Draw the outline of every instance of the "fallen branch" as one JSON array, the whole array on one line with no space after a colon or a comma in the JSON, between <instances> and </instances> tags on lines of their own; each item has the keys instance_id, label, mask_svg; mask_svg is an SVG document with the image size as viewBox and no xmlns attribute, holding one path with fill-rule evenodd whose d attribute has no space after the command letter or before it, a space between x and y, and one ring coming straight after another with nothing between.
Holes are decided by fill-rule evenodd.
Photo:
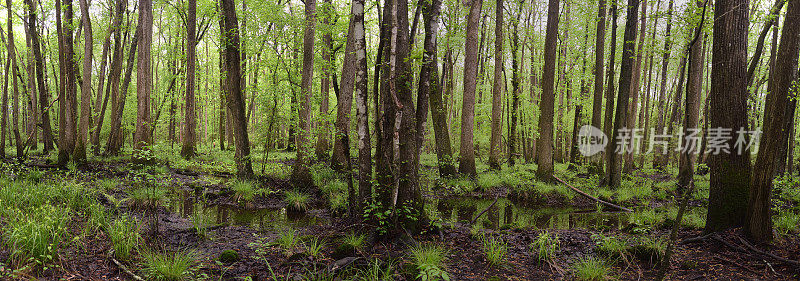
<instances>
[{"instance_id":1,"label":"fallen branch","mask_svg":"<svg viewBox=\"0 0 800 281\"><path fill-rule=\"evenodd\" d=\"M710 236L714 234L715 233L710 233L708 234L699 236L685 239L681 241L681 244L686 244L698 242L703 241L710 237Z\"/></svg>"},{"instance_id":2,"label":"fallen branch","mask_svg":"<svg viewBox=\"0 0 800 281\"><path fill-rule=\"evenodd\" d=\"M604 201L600 199L590 195L576 188L564 181L554 175L553 174L553 178L554 178L574 191L579 194L583 196L591 199L605 205L616 209L621 211L628 212L632 212L632 210L612 203Z\"/></svg>"},{"instance_id":3,"label":"fallen branch","mask_svg":"<svg viewBox=\"0 0 800 281\"><path fill-rule=\"evenodd\" d=\"M471 225L475 223L479 218L496 204L499 198L499 196L496 196L493 202L485 209L474 218L472 220L470 223Z\"/></svg>"},{"instance_id":4,"label":"fallen branch","mask_svg":"<svg viewBox=\"0 0 800 281\"><path fill-rule=\"evenodd\" d=\"M740 237L739 238L739 239L746 247L752 251L757 253L774 259L794 266L800 268L800 262L783 258L773 254L759 250L753 246L744 239Z\"/></svg>"},{"instance_id":5,"label":"fallen branch","mask_svg":"<svg viewBox=\"0 0 800 281\"><path fill-rule=\"evenodd\" d=\"M113 257L114 253L113 249L109 254L111 261L120 268L120 270L127 274L133 279L137 281L145 281L145 280L129 270L126 266L122 264L114 258Z\"/></svg>"}]
</instances>

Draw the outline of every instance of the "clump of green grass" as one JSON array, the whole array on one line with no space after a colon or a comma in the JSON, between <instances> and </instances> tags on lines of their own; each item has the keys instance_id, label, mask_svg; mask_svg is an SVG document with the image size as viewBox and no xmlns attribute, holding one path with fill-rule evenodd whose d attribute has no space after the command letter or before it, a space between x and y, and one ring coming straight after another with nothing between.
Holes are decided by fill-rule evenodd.
<instances>
[{"instance_id":1,"label":"clump of green grass","mask_svg":"<svg viewBox=\"0 0 800 281\"><path fill-rule=\"evenodd\" d=\"M341 180L335 179L329 181L320 188L320 190L328 200L329 206L332 211L342 211L346 210L347 206L347 184Z\"/></svg>"},{"instance_id":2,"label":"clump of green grass","mask_svg":"<svg viewBox=\"0 0 800 281\"><path fill-rule=\"evenodd\" d=\"M242 200L246 202L250 202L257 196L264 196L269 194L271 191L267 188L262 188L256 183L250 181L242 180L235 180L231 185L231 189L234 193L237 200Z\"/></svg>"},{"instance_id":3,"label":"clump of green grass","mask_svg":"<svg viewBox=\"0 0 800 281\"><path fill-rule=\"evenodd\" d=\"M265 173L270 176L280 179L288 179L291 174L291 167L280 163L271 162L267 162L264 167Z\"/></svg>"},{"instance_id":4,"label":"clump of green grass","mask_svg":"<svg viewBox=\"0 0 800 281\"><path fill-rule=\"evenodd\" d=\"M627 259L627 255L630 250L630 247L625 240L612 236L605 236L602 234L597 234L592 236L595 241L597 248L598 253L607 258L614 260L623 259Z\"/></svg>"},{"instance_id":5,"label":"clump of green grass","mask_svg":"<svg viewBox=\"0 0 800 281\"><path fill-rule=\"evenodd\" d=\"M458 195L463 195L474 191L476 187L476 183L468 177L457 177L453 178L441 178L439 183L452 189L452 192Z\"/></svg>"},{"instance_id":6,"label":"clump of green grass","mask_svg":"<svg viewBox=\"0 0 800 281\"><path fill-rule=\"evenodd\" d=\"M576 280L587 281L598 281L605 280L609 279L610 270L610 266L604 261L596 257L584 257L579 260L574 264L572 265L572 269L573 275Z\"/></svg>"},{"instance_id":7,"label":"clump of green grass","mask_svg":"<svg viewBox=\"0 0 800 281\"><path fill-rule=\"evenodd\" d=\"M209 228L213 223L213 217L209 214L202 208L196 207L190 215L191 222L193 227L195 231L200 237L204 238L208 238L210 233L209 232Z\"/></svg>"},{"instance_id":8,"label":"clump of green grass","mask_svg":"<svg viewBox=\"0 0 800 281\"><path fill-rule=\"evenodd\" d=\"M491 266L496 266L500 265L504 263L508 252L508 246L506 242L501 238L497 237L490 237L482 236L481 242L484 254L487 260Z\"/></svg>"},{"instance_id":9,"label":"clump of green grass","mask_svg":"<svg viewBox=\"0 0 800 281\"><path fill-rule=\"evenodd\" d=\"M324 186L330 182L337 179L336 172L327 165L325 164L315 164L310 168L310 172L315 186L320 187Z\"/></svg>"},{"instance_id":10,"label":"clump of green grass","mask_svg":"<svg viewBox=\"0 0 800 281\"><path fill-rule=\"evenodd\" d=\"M311 257L315 258L319 258L322 257L322 251L325 246L325 242L317 237L313 237L302 243L304 249L306 254Z\"/></svg>"},{"instance_id":11,"label":"clump of green grass","mask_svg":"<svg viewBox=\"0 0 800 281\"><path fill-rule=\"evenodd\" d=\"M110 223L110 217L103 206L98 203L94 203L89 206L86 211L87 215L87 223L86 225L89 231L89 232L93 233L99 230L103 229L107 229Z\"/></svg>"},{"instance_id":12,"label":"clump of green grass","mask_svg":"<svg viewBox=\"0 0 800 281\"><path fill-rule=\"evenodd\" d=\"M285 195L284 202L288 204L287 209L288 210L300 212L304 212L309 209L310 205L310 197L307 195L298 191L285 191Z\"/></svg>"},{"instance_id":13,"label":"clump of green grass","mask_svg":"<svg viewBox=\"0 0 800 281\"><path fill-rule=\"evenodd\" d=\"M537 255L537 259L540 262L546 262L551 260L553 256L559 249L559 244L560 244L558 235L551 235L546 231L541 232L530 246Z\"/></svg>"},{"instance_id":14,"label":"clump of green grass","mask_svg":"<svg viewBox=\"0 0 800 281\"><path fill-rule=\"evenodd\" d=\"M168 252L162 252L146 251L142 253L143 262L142 265L142 272L147 276L149 280L166 281L176 281L191 280L196 263L196 258L197 254L193 251L182 250L170 253Z\"/></svg>"},{"instance_id":15,"label":"clump of green grass","mask_svg":"<svg viewBox=\"0 0 800 281\"><path fill-rule=\"evenodd\" d=\"M96 181L98 188L102 191L109 191L115 188L120 184L117 180L109 178L105 178L107 179L100 179Z\"/></svg>"},{"instance_id":16,"label":"clump of green grass","mask_svg":"<svg viewBox=\"0 0 800 281\"><path fill-rule=\"evenodd\" d=\"M437 280L441 279L445 280L449 280L449 274L447 273L445 264L448 252L444 247L433 244L419 244L411 248L411 257L412 263L418 271L417 278L423 280Z\"/></svg>"},{"instance_id":17,"label":"clump of green grass","mask_svg":"<svg viewBox=\"0 0 800 281\"><path fill-rule=\"evenodd\" d=\"M301 241L299 236L296 231L290 228L286 228L278 231L278 236L276 240L272 244L282 249L287 256L290 256L295 249L300 245Z\"/></svg>"},{"instance_id":18,"label":"clump of green grass","mask_svg":"<svg viewBox=\"0 0 800 281\"><path fill-rule=\"evenodd\" d=\"M114 250L114 255L117 259L124 260L128 260L131 258L133 250L137 248L141 237L139 233L139 224L136 219L127 217L127 215L124 215L110 223L107 232L112 245L112 249Z\"/></svg>"},{"instance_id":19,"label":"clump of green grass","mask_svg":"<svg viewBox=\"0 0 800 281\"><path fill-rule=\"evenodd\" d=\"M131 203L134 208L154 208L158 206L163 202L167 201L167 191L164 189L155 186L151 187L143 187L125 190L128 195Z\"/></svg>"},{"instance_id":20,"label":"clump of green grass","mask_svg":"<svg viewBox=\"0 0 800 281\"><path fill-rule=\"evenodd\" d=\"M44 177L44 172L41 171L35 168L34 168L27 171L24 176L25 180L35 183L40 183L42 178Z\"/></svg>"},{"instance_id":21,"label":"clump of green grass","mask_svg":"<svg viewBox=\"0 0 800 281\"><path fill-rule=\"evenodd\" d=\"M666 251L667 246L667 242L662 239L656 239L648 237L642 237L644 238L639 238L631 249L631 253L635 256L641 260L645 262L654 263L659 262L664 255Z\"/></svg>"}]
</instances>

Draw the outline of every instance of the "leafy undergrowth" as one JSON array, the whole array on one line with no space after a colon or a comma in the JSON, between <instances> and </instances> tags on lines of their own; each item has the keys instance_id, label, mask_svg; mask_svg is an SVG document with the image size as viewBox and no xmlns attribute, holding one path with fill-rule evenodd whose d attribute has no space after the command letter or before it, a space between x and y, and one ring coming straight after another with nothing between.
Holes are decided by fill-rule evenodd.
<instances>
[{"instance_id":1,"label":"leafy undergrowth","mask_svg":"<svg viewBox=\"0 0 800 281\"><path fill-rule=\"evenodd\" d=\"M316 189L286 185L288 158L286 153L271 154L266 162L256 162L256 170L264 163L265 175L254 181L237 181L229 177L232 153L218 152L189 161L168 157L154 166L134 166L104 159L85 165L70 165L66 170L38 169L3 162L0 177L0 263L0 279L65 279L76 276L89 279L131 279L116 263L149 280L545 280L550 279L619 280L650 279L656 275L655 265L664 255L667 234L677 213L676 188L671 174L644 170L626 177L619 189L600 188L598 177L587 173L585 166L570 170L562 164L556 165L556 176L597 197L633 208L633 213L583 218L579 212L557 213L543 207L600 210L562 184L545 183L535 180L535 165L523 164L493 172L481 166L478 178L445 179L430 171L420 173L423 191L430 200L425 211L433 226L411 240L403 235L379 236L379 225L354 224L346 219L348 179L321 163L310 167ZM798 277L793 268L708 241L678 245L672 261L671 279L693 279L699 276L716 276L725 279L789 279ZM800 253L798 231L799 181L794 176L775 180L775 223L779 236L771 253L791 258ZM708 193L708 176L696 176L697 189L681 224L679 240L697 236L704 224ZM277 207L276 213L235 212L235 208L258 209L265 205ZM721 238L738 246L738 232L724 232ZM319 216L325 220L302 224L308 216ZM470 203L457 196L469 196L480 203ZM180 207L194 199L194 209ZM301 213L300 219L288 219L290 213Z\"/></svg>"}]
</instances>

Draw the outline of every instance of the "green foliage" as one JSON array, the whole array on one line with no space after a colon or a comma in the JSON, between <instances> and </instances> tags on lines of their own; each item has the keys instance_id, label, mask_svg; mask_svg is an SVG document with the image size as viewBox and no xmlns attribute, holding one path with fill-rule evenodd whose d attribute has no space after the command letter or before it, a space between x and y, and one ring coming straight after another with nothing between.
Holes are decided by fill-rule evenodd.
<instances>
[{"instance_id":1,"label":"green foliage","mask_svg":"<svg viewBox=\"0 0 800 281\"><path fill-rule=\"evenodd\" d=\"M238 202L238 200L242 200L246 202L250 202L257 196L266 196L273 192L268 188L264 187L260 187L259 184L250 181L242 180L235 180L231 185L231 189L234 193Z\"/></svg>"},{"instance_id":2,"label":"green foliage","mask_svg":"<svg viewBox=\"0 0 800 281\"><path fill-rule=\"evenodd\" d=\"M124 260L130 260L133 250L137 248L141 237L139 233L140 227L138 221L133 218L129 218L126 214L121 217L113 221L109 226L107 230L107 234L111 242L112 248L114 251L114 255L117 259Z\"/></svg>"},{"instance_id":3,"label":"green foliage","mask_svg":"<svg viewBox=\"0 0 800 281\"><path fill-rule=\"evenodd\" d=\"M365 241L365 235L361 234L350 233L345 235L340 239L340 245L346 245L356 250L360 250L363 249Z\"/></svg>"},{"instance_id":4,"label":"green foliage","mask_svg":"<svg viewBox=\"0 0 800 281\"><path fill-rule=\"evenodd\" d=\"M447 281L450 280L449 274L445 270L445 262L447 258L448 252L446 249L441 246L432 244L420 244L411 248L411 256L412 262L418 271L417 278L424 281L443 280Z\"/></svg>"},{"instance_id":5,"label":"green foliage","mask_svg":"<svg viewBox=\"0 0 800 281\"><path fill-rule=\"evenodd\" d=\"M611 270L609 265L604 261L595 257L583 257L574 264L572 265L572 269L573 275L576 280L589 281L597 281L606 280L610 279L609 275Z\"/></svg>"},{"instance_id":6,"label":"green foliage","mask_svg":"<svg viewBox=\"0 0 800 281\"><path fill-rule=\"evenodd\" d=\"M660 239L647 237L637 238L635 243L631 249L631 253L638 258L643 261L653 263L659 262L666 252L667 244L666 240Z\"/></svg>"},{"instance_id":7,"label":"green foliage","mask_svg":"<svg viewBox=\"0 0 800 281\"><path fill-rule=\"evenodd\" d=\"M321 186L320 190L328 200L330 209L334 211L342 211L346 210L347 206L347 189L348 187L346 183L338 179L334 179L327 182Z\"/></svg>"},{"instance_id":8,"label":"green foliage","mask_svg":"<svg viewBox=\"0 0 800 281\"><path fill-rule=\"evenodd\" d=\"M90 205L86 211L87 215L87 227L89 232L93 233L99 230L103 229L107 229L110 223L111 219L108 213L106 212L105 207L98 203L95 203Z\"/></svg>"},{"instance_id":9,"label":"green foliage","mask_svg":"<svg viewBox=\"0 0 800 281\"><path fill-rule=\"evenodd\" d=\"M560 248L559 244L560 244L558 235L550 235L550 233L546 231L541 232L530 246L537 255L537 260L541 262L546 262L552 260L553 256Z\"/></svg>"},{"instance_id":10,"label":"green foliage","mask_svg":"<svg viewBox=\"0 0 800 281\"><path fill-rule=\"evenodd\" d=\"M20 264L32 262L45 267L49 266L56 258L57 252L67 235L67 224L70 219L70 212L67 208L48 205L41 205L25 211L15 210L9 212L14 214L3 228L3 236L5 239L5 245L11 252L11 260Z\"/></svg>"},{"instance_id":11,"label":"green foliage","mask_svg":"<svg viewBox=\"0 0 800 281\"><path fill-rule=\"evenodd\" d=\"M283 250L286 256L290 256L295 249L300 246L301 240L296 231L290 228L285 228L278 231L278 236L276 240L272 243L277 246Z\"/></svg>"},{"instance_id":12,"label":"green foliage","mask_svg":"<svg viewBox=\"0 0 800 281\"><path fill-rule=\"evenodd\" d=\"M191 280L195 268L197 255L195 251L180 250L172 253L166 252L162 252L146 251L142 253L142 271L150 280L165 281L176 281Z\"/></svg>"},{"instance_id":13,"label":"green foliage","mask_svg":"<svg viewBox=\"0 0 800 281\"><path fill-rule=\"evenodd\" d=\"M209 228L214 222L213 217L209 214L203 209L197 206L190 215L191 222L193 227L195 231L200 237L204 238L208 238L210 234L209 232Z\"/></svg>"},{"instance_id":14,"label":"green foliage","mask_svg":"<svg viewBox=\"0 0 800 281\"><path fill-rule=\"evenodd\" d=\"M112 178L108 178L104 179L98 179L96 182L99 189L106 192L110 191L117 187L120 183L116 180Z\"/></svg>"},{"instance_id":15,"label":"green foliage","mask_svg":"<svg viewBox=\"0 0 800 281\"><path fill-rule=\"evenodd\" d=\"M314 258L318 258L322 257L322 251L325 246L325 245L324 241L316 237L313 237L303 242L303 250L304 248L306 254Z\"/></svg>"},{"instance_id":16,"label":"green foliage","mask_svg":"<svg viewBox=\"0 0 800 281\"><path fill-rule=\"evenodd\" d=\"M311 166L310 171L314 184L318 187L322 187L328 184L328 183L337 179L337 173L327 165L323 163L315 164L315 165Z\"/></svg>"},{"instance_id":17,"label":"green foliage","mask_svg":"<svg viewBox=\"0 0 800 281\"><path fill-rule=\"evenodd\" d=\"M481 236L481 241L483 252L487 260L491 266L498 266L504 263L508 252L508 247L506 242L502 238L496 237L491 237Z\"/></svg>"},{"instance_id":18,"label":"green foliage","mask_svg":"<svg viewBox=\"0 0 800 281\"><path fill-rule=\"evenodd\" d=\"M308 210L310 206L310 197L305 194L295 190L296 191L285 191L284 194L285 195L284 202L288 204L287 209L295 211L304 212Z\"/></svg>"},{"instance_id":19,"label":"green foliage","mask_svg":"<svg viewBox=\"0 0 800 281\"><path fill-rule=\"evenodd\" d=\"M783 235L786 235L792 232L798 232L798 228L800 227L800 215L796 214L795 212L783 210L779 210L775 216L774 221L774 225L777 232Z\"/></svg>"},{"instance_id":20,"label":"green foliage","mask_svg":"<svg viewBox=\"0 0 800 281\"><path fill-rule=\"evenodd\" d=\"M156 186L150 187L142 187L131 189L125 190L131 201L130 201L134 208L140 208L144 209L153 208L157 207L167 200L167 192L166 190Z\"/></svg>"},{"instance_id":21,"label":"green foliage","mask_svg":"<svg viewBox=\"0 0 800 281\"><path fill-rule=\"evenodd\" d=\"M442 184L451 188L453 193L457 195L463 195L474 191L476 187L475 182L468 177L456 177L454 178L447 178L441 179L441 184Z\"/></svg>"},{"instance_id":22,"label":"green foliage","mask_svg":"<svg viewBox=\"0 0 800 281\"><path fill-rule=\"evenodd\" d=\"M358 271L356 275L355 280L362 281L375 281L396 280L395 275L395 263L391 260L383 262L379 259L374 259L369 261L368 265L364 268Z\"/></svg>"}]
</instances>

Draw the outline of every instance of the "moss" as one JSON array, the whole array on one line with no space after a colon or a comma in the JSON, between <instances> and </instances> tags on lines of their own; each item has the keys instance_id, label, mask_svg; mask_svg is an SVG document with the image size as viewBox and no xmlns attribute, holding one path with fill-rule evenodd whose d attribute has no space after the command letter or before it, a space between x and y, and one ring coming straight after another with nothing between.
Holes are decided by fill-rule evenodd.
<instances>
[{"instance_id":1,"label":"moss","mask_svg":"<svg viewBox=\"0 0 800 281\"><path fill-rule=\"evenodd\" d=\"M219 256L219 261L223 263L229 264L230 263L237 262L240 258L238 252L234 250L229 249L222 252Z\"/></svg>"}]
</instances>

